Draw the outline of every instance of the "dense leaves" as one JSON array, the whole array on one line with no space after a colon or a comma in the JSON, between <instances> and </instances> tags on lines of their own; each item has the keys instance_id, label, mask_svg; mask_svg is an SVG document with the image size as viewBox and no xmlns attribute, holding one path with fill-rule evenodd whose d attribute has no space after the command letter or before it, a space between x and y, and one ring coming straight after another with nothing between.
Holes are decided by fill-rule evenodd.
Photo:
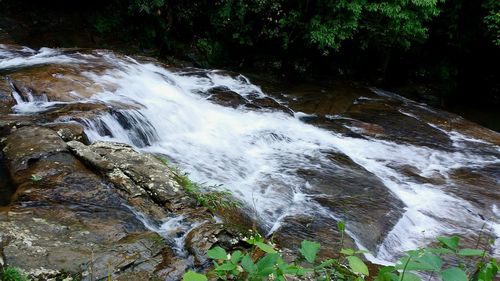
<instances>
[{"instance_id":1,"label":"dense leaves","mask_svg":"<svg viewBox=\"0 0 500 281\"><path fill-rule=\"evenodd\" d=\"M498 47L500 43L500 2L495 0L379 0L375 1L357 0L326 0L310 1L288 0L217 0L213 1L201 0L194 1L180 0L112 0L97 9L92 17L95 28L104 33L118 33L145 48L156 48L162 52L188 59L204 67L236 65L241 66L264 66L289 73L320 73L327 72L331 75L355 75L359 77L382 79L395 85L399 81L413 81L445 83L447 93L454 91L467 96L470 91L479 92L487 99L500 103L498 73L487 69L497 69L495 59L499 57Z\"/></svg>"},{"instance_id":2,"label":"dense leaves","mask_svg":"<svg viewBox=\"0 0 500 281\"><path fill-rule=\"evenodd\" d=\"M281 252L276 251L275 245L270 243L257 233L248 239L243 239L253 248L246 253L238 250L229 255L222 247L217 246L208 251L207 255L214 260L214 268L208 275L218 280L250 280L254 281L271 280L286 280L305 277L309 280L318 280L361 281L365 280L386 281L416 281L429 280L434 276L440 276L442 281L467 281L471 280L484 281L492 281L497 275L499 267L496 259L487 256L484 250L461 248L458 236L446 237L437 237L441 245L435 248L423 248L406 252L404 257L398 260L394 266L382 266L378 268L378 273L373 279L369 279L370 271L360 255L368 252L361 250L356 250L348 248L341 248L338 259L328 259L318 262L317 257L321 247L319 243L306 240L302 241L299 251L300 255L293 263L285 262ZM189 271L184 276L184 281L203 281L205 276ZM445 256L458 258L459 267L444 261ZM341 232L345 232L345 225L339 223L338 228ZM474 266L470 261L477 262ZM467 262L472 266L466 267ZM428 276L423 280L421 276Z\"/></svg>"},{"instance_id":3,"label":"dense leaves","mask_svg":"<svg viewBox=\"0 0 500 281\"><path fill-rule=\"evenodd\" d=\"M398 47L409 48L413 42L420 42L426 38L428 31L426 23L439 14L436 0L406 0L390 1L342 0L334 1L260 0L256 1L236 0L201 1L137 0L115 0L111 6L114 13L102 15L96 21L96 28L105 32L125 23L120 17L135 17L135 21L142 21L144 34L161 40L172 39L190 39L190 44L194 44L209 55L214 55L217 44L265 47L270 50L279 49L292 54L298 50L307 49L327 56L331 51L339 51L346 42L353 42L361 48L377 48Z\"/></svg>"}]
</instances>

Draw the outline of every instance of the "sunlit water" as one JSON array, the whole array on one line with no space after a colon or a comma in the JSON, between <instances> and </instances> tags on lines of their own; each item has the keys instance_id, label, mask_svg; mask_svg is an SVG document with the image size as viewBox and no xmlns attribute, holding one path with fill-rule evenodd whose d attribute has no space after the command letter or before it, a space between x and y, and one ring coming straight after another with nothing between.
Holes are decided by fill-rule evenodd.
<instances>
[{"instance_id":1,"label":"sunlit water","mask_svg":"<svg viewBox=\"0 0 500 281\"><path fill-rule=\"evenodd\" d=\"M281 112L262 112L245 109L224 107L208 101L203 93L215 86L225 86L245 97L251 94L265 96L261 89L242 76L232 77L216 70L200 76L189 75L181 70L170 70L151 63L140 63L129 57L118 57L108 52L88 54L65 54L56 50L44 48L37 51L25 48L14 51L0 45L0 70L43 64L88 64L99 60L108 70L95 72L87 69L81 74L103 86L104 90L83 101L113 104L118 101L140 109L122 109L101 115L95 119L82 119L77 121L85 125L87 134L91 140L110 140L131 144L142 150L166 155L195 181L228 189L237 197L256 210L261 224L269 233L275 231L286 216L297 214L307 214L338 219L338 214L333 213L310 198L311 191L316 187L296 172L300 169L318 169L330 163L328 156L331 151L344 154L380 179L388 190L405 204L404 214L369 258L377 262L392 261L399 253L425 244L438 235L454 233L467 233L481 229L485 222L479 214L489 213L487 225L497 237L495 255L499 255L500 243L500 203L489 205L490 210L480 210L473 204L446 191L448 185L454 185L448 174L451 169L463 167L482 167L489 164L500 163L499 154L487 155L476 153L470 149L443 151L425 147L367 138L352 138L307 124L298 117L304 115L297 111L294 117ZM447 180L444 185L421 184L410 181L394 167L394 163L416 168L422 176L439 174ZM27 101L18 100L14 109L17 114L29 114L46 110L58 102L38 98ZM450 137L455 147L466 147L471 142L483 142L455 132L449 133L443 130ZM168 233L169 224L179 227L174 217L161 228L151 226L155 231ZM363 248L363 241L354 237L359 246ZM498 152L500 148L489 144Z\"/></svg>"}]
</instances>

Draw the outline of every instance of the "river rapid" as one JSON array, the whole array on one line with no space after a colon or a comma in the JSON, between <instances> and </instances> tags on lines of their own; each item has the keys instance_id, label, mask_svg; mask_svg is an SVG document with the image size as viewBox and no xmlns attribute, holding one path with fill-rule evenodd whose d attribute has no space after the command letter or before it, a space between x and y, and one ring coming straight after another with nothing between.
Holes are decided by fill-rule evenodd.
<instances>
[{"instance_id":1,"label":"river rapid","mask_svg":"<svg viewBox=\"0 0 500 281\"><path fill-rule=\"evenodd\" d=\"M480 234L495 240L491 253L500 258L500 135L455 115L435 109L380 89L359 88L345 93L334 88L267 92L243 75L224 71L174 67L144 58L133 58L106 51L61 50L45 48L37 50L0 44L0 75L5 78L16 101L12 108L12 115L36 117L58 111L58 117L51 121L82 124L90 141L107 140L129 144L142 151L164 155L196 182L203 183L207 189L228 190L245 204L267 235L271 235L299 217L308 217L328 228L333 228L338 220L346 221L348 233L358 247L369 250L368 259L377 263L391 263L403 252L432 242L436 236L456 234L465 237L464 243L474 246ZM92 109L92 114L74 109L75 105Z\"/></svg>"}]
</instances>

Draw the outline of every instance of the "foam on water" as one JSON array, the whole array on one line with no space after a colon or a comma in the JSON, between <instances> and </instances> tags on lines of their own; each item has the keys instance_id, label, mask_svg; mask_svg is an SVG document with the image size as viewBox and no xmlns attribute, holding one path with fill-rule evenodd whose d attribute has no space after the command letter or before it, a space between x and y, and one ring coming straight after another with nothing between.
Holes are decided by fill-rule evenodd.
<instances>
[{"instance_id":1,"label":"foam on water","mask_svg":"<svg viewBox=\"0 0 500 281\"><path fill-rule=\"evenodd\" d=\"M3 60L0 60L0 69L13 68L13 67L17 68L26 66L30 66L43 64L56 63L60 64L65 63L73 63L84 62L78 59L70 57L57 50L48 48L41 48L38 52L28 48L24 48L14 51L8 51L7 46L0 44L0 58Z\"/></svg>"},{"instance_id":2,"label":"foam on water","mask_svg":"<svg viewBox=\"0 0 500 281\"><path fill-rule=\"evenodd\" d=\"M111 55L102 55L101 59L114 66L103 73L88 72L82 73L108 90L94 95L91 100L107 103L120 102L129 104L140 108L121 111L121 116L134 121L138 128L127 128L113 114L106 114L95 120L84 120L87 134L93 140L111 140L128 143L149 152L161 153L168 156L184 171L188 172L193 180L209 184L220 184L257 211L258 217L265 228L271 232L277 229L281 220L288 215L321 213L335 219L336 215L325 209L309 197L307 190L315 189L307 180L297 175L297 170L303 168L320 169L319 163L328 164L328 152L341 152L378 177L391 192L401 199L406 206L403 216L390 232L370 259L376 262L392 261L402 251L423 245L437 235L456 233L466 233L480 229L484 222L479 214L484 212L469 202L446 191L449 185L454 185L448 174L453 169L464 167L479 167L500 162L497 156L474 154L472 150L443 151L430 148L373 139L351 138L304 123L298 118L304 114L298 113L294 117L278 112L258 112L225 107L212 103L199 93L215 86L224 86L244 96L251 94L265 95L259 87L252 84L243 76L231 77L215 71L199 76L190 76L188 71L171 71L150 63L141 64L130 58L119 59ZM7 59L8 63L0 62L0 67L33 64L38 63L42 57L48 63L47 57L59 63L67 57L50 50L42 50L28 57ZM416 183L396 169L395 166L413 166L423 177L439 175L447 181L444 185ZM499 238L499 209L495 204L489 212L495 216L489 223ZM175 222L175 218L154 231L168 231ZM460 142L458 133L449 135L452 140ZM148 140L141 143L137 141L139 136ZM500 240L496 239L498 253ZM360 247L364 242L357 240Z\"/></svg>"},{"instance_id":3,"label":"foam on water","mask_svg":"<svg viewBox=\"0 0 500 281\"><path fill-rule=\"evenodd\" d=\"M148 230L158 233L171 247L175 252L177 256L188 258L191 263L192 259L189 254L186 250L185 246L185 242L186 238L190 231L199 226L201 223L194 223L189 221L182 215L174 217L165 218L162 223L153 222L143 214L137 211L131 207L127 206L144 225Z\"/></svg>"}]
</instances>

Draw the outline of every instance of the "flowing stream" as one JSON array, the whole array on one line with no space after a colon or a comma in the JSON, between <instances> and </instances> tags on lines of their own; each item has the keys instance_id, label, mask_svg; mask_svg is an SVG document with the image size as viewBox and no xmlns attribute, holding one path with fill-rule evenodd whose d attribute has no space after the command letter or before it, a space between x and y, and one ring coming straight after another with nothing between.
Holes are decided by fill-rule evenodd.
<instances>
[{"instance_id":1,"label":"flowing stream","mask_svg":"<svg viewBox=\"0 0 500 281\"><path fill-rule=\"evenodd\" d=\"M224 106L213 99L211 89L217 88L236 93L245 102L268 97L285 109L294 97L272 97L244 76L213 70L169 68L153 62L145 62L103 51L84 53L43 48L37 51L26 48L14 49L0 45L0 72L9 73L24 68L45 65L68 65L80 69L79 74L100 87L90 95L74 90L68 93L74 100L56 100L41 93L33 93L32 98L22 99L20 93L13 91L17 104L12 108L17 115L37 114L70 103L103 104L113 109L90 117L61 117L58 122L80 122L91 140L109 140L131 144L141 150L165 155L194 180L214 189L227 189L257 212L259 223L269 234L279 229L284 219L299 215L306 215L327 221L346 220L349 233L360 247L369 249L372 253L368 258L380 263L393 261L402 251L424 245L439 235L471 235L483 230L495 240L494 256L500 256L500 203L497 197L473 195L456 175L457 171L472 170L481 177L491 179L490 186L482 187L480 182L468 184L478 189L484 188L496 196L500 185L500 147L495 143L448 128L442 123L421 117L419 112L435 116L441 113L393 94L374 89L369 97L357 97L353 104L369 104L384 101L398 104L398 114L443 136L443 143L424 145L416 142L379 138L360 127L355 115L327 115L307 114L291 107L288 111L242 106ZM339 199L359 198L354 208L338 207ZM371 226L378 223L378 237L370 237ZM324 125L332 123L340 125L341 131ZM321 117L323 125L311 122ZM331 155L340 157L346 161L336 161ZM57 79L66 79L62 72ZM406 128L410 132L420 128Z\"/></svg>"}]
</instances>

